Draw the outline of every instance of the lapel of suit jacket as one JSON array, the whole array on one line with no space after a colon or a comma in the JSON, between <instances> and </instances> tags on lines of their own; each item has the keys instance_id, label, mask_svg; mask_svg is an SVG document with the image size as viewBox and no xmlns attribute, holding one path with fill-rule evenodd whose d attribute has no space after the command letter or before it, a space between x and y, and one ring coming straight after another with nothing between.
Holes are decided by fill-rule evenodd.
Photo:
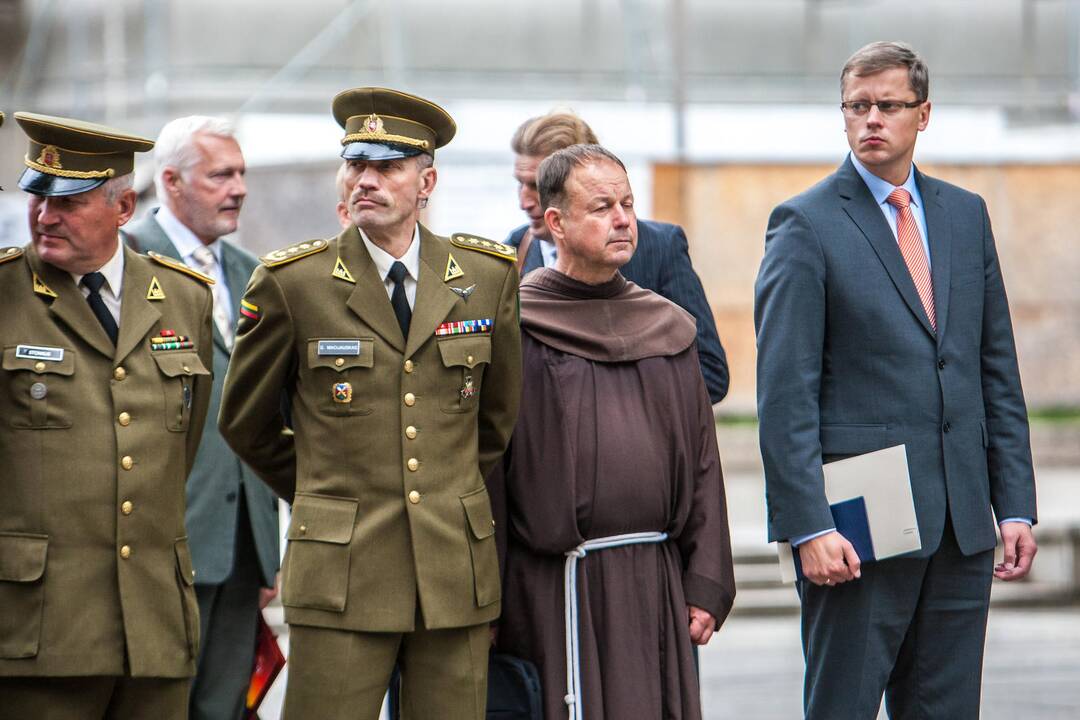
<instances>
[{"instance_id":1,"label":"lapel of suit jacket","mask_svg":"<svg viewBox=\"0 0 1080 720\"><path fill-rule=\"evenodd\" d=\"M338 256L355 280L352 292L346 303L347 307L358 316L398 352L404 352L406 343L392 308L383 281L360 236L356 225L352 225L338 236L336 244ZM330 276L327 282L347 282Z\"/></svg>"},{"instance_id":2,"label":"lapel of suit jacket","mask_svg":"<svg viewBox=\"0 0 1080 720\"><path fill-rule=\"evenodd\" d=\"M937 328L937 337L939 345L944 334L948 318L951 274L952 236L952 226L947 209L940 196L940 186L935 180L924 175L916 169L916 181L923 200L929 246Z\"/></svg>"},{"instance_id":3,"label":"lapel of suit jacket","mask_svg":"<svg viewBox=\"0 0 1080 720\"><path fill-rule=\"evenodd\" d=\"M411 357L434 333L439 324L443 322L458 300L458 296L449 289L443 278L443 272L446 267L450 251L443 242L420 224L420 255L419 272L420 276L417 280L417 290L405 353L405 357Z\"/></svg>"},{"instance_id":4,"label":"lapel of suit jacket","mask_svg":"<svg viewBox=\"0 0 1080 720\"><path fill-rule=\"evenodd\" d=\"M134 349L161 318L161 313L146 296L155 272L150 260L139 256L125 245L124 252L125 267L122 294L121 314L115 359L119 363ZM186 328L187 332L194 332L197 328Z\"/></svg>"},{"instance_id":5,"label":"lapel of suit jacket","mask_svg":"<svg viewBox=\"0 0 1080 720\"><path fill-rule=\"evenodd\" d=\"M219 239L221 254L222 271L226 279L227 286L233 318L239 318L240 303L250 279L251 272L238 251L223 239ZM215 329L215 341L218 341L219 333ZM221 346L224 350L224 339L221 339Z\"/></svg>"},{"instance_id":6,"label":"lapel of suit jacket","mask_svg":"<svg viewBox=\"0 0 1080 720\"><path fill-rule=\"evenodd\" d=\"M527 250L526 259L522 267L522 275L523 275L535 269L544 267L544 261L540 242L538 238L532 237Z\"/></svg>"},{"instance_id":7,"label":"lapel of suit jacket","mask_svg":"<svg viewBox=\"0 0 1080 720\"><path fill-rule=\"evenodd\" d=\"M920 300L910 273L901 255L897 241L868 187L867 187L849 159L837 170L838 188L844 210L867 239L885 268L902 298L923 326L931 335L935 334Z\"/></svg>"},{"instance_id":8,"label":"lapel of suit jacket","mask_svg":"<svg viewBox=\"0 0 1080 720\"><path fill-rule=\"evenodd\" d=\"M50 312L58 319L76 333L91 347L107 357L114 357L115 348L69 273L41 260L31 245L27 251L28 262L32 270L57 296L56 298L41 296L42 301L50 302Z\"/></svg>"}]
</instances>

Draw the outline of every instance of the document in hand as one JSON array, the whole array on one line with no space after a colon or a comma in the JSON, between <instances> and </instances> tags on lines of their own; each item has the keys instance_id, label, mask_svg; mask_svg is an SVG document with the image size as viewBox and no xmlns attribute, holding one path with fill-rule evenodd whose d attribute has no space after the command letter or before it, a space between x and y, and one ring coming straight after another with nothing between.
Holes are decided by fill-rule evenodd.
<instances>
[{"instance_id":1,"label":"document in hand","mask_svg":"<svg viewBox=\"0 0 1080 720\"><path fill-rule=\"evenodd\" d=\"M900 445L823 465L825 490L837 531L851 542L863 563L887 558L922 549L913 500L905 446ZM782 582L792 582L803 577L798 557L787 542L778 542L777 546Z\"/></svg>"}]
</instances>

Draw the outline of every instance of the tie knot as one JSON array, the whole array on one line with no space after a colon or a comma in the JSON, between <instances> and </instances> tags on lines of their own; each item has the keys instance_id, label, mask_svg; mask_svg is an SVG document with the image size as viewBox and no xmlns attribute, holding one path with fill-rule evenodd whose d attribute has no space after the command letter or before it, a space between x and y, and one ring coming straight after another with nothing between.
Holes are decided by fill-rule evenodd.
<instances>
[{"instance_id":1,"label":"tie knot","mask_svg":"<svg viewBox=\"0 0 1080 720\"><path fill-rule=\"evenodd\" d=\"M887 202L897 208L906 208L910 205L911 196L909 192L903 188L896 188L888 195Z\"/></svg>"},{"instance_id":2,"label":"tie knot","mask_svg":"<svg viewBox=\"0 0 1080 720\"><path fill-rule=\"evenodd\" d=\"M105 276L100 272L92 272L83 276L81 283L93 293L98 293L105 283L106 281Z\"/></svg>"},{"instance_id":3,"label":"tie knot","mask_svg":"<svg viewBox=\"0 0 1080 720\"><path fill-rule=\"evenodd\" d=\"M196 261L200 263L205 268L211 268L218 262L214 253L208 246L201 245L191 252Z\"/></svg>"},{"instance_id":4,"label":"tie knot","mask_svg":"<svg viewBox=\"0 0 1080 720\"><path fill-rule=\"evenodd\" d=\"M392 265L387 276L396 284L400 284L408 274L408 271L402 262L396 260Z\"/></svg>"}]
</instances>

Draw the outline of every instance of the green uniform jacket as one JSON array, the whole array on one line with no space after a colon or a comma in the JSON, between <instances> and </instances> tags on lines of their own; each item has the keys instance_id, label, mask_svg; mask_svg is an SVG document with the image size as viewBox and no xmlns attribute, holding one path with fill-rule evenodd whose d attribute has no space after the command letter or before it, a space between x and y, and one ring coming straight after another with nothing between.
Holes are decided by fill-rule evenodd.
<instances>
[{"instance_id":1,"label":"green uniform jacket","mask_svg":"<svg viewBox=\"0 0 1080 720\"><path fill-rule=\"evenodd\" d=\"M211 335L211 292L204 282L125 248L119 339L115 349L69 274L41 261L31 249L0 265L0 339L3 353L0 389L0 596L0 676L122 675L183 678L193 674L198 642L198 621L192 569L184 525L184 486L200 438L210 393ZM191 338L195 348L151 352L151 340L165 329ZM21 252L0 250L0 260Z\"/></svg>"},{"instance_id":2,"label":"green uniform jacket","mask_svg":"<svg viewBox=\"0 0 1080 720\"><path fill-rule=\"evenodd\" d=\"M420 273L408 340L403 338L383 284L355 226L333 239L299 244L270 254L251 277L225 386L218 427L227 441L279 495L294 502L282 580L282 597L289 623L350 630L402 632L413 630L419 602L426 628L462 627L490 621L499 615L500 591L492 514L483 478L505 450L517 416L521 378L516 269L505 257L492 257L504 246L468 238L476 247L456 246L420 227ZM440 324L463 320L492 320L491 333L435 335ZM293 433L287 432L279 401L283 387L289 390ZM324 340L352 340L352 354L333 352Z\"/></svg>"}]
</instances>

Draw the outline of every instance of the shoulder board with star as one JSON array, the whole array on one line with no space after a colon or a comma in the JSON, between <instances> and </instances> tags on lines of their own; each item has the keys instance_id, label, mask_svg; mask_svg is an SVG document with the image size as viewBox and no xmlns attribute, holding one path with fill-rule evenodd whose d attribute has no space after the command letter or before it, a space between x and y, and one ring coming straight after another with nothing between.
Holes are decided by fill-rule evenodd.
<instances>
[{"instance_id":1,"label":"shoulder board with star","mask_svg":"<svg viewBox=\"0 0 1080 720\"><path fill-rule=\"evenodd\" d=\"M23 249L18 247L7 247L3 248L0 248L0 264L3 264L13 260L23 255Z\"/></svg>"},{"instance_id":2,"label":"shoulder board with star","mask_svg":"<svg viewBox=\"0 0 1080 720\"><path fill-rule=\"evenodd\" d=\"M457 247L476 251L495 256L511 262L516 261L517 253L515 248L501 243L469 234L455 233L450 238L451 244Z\"/></svg>"},{"instance_id":3,"label":"shoulder board with star","mask_svg":"<svg viewBox=\"0 0 1080 720\"><path fill-rule=\"evenodd\" d=\"M191 277L198 279L208 285L212 285L216 282L211 278L189 267L181 262L159 254L153 251L149 251L146 255L159 264Z\"/></svg>"},{"instance_id":4,"label":"shoulder board with star","mask_svg":"<svg viewBox=\"0 0 1080 720\"><path fill-rule=\"evenodd\" d=\"M326 250L330 244L324 238L297 243L271 252L261 257L260 261L267 267L277 267Z\"/></svg>"}]
</instances>

